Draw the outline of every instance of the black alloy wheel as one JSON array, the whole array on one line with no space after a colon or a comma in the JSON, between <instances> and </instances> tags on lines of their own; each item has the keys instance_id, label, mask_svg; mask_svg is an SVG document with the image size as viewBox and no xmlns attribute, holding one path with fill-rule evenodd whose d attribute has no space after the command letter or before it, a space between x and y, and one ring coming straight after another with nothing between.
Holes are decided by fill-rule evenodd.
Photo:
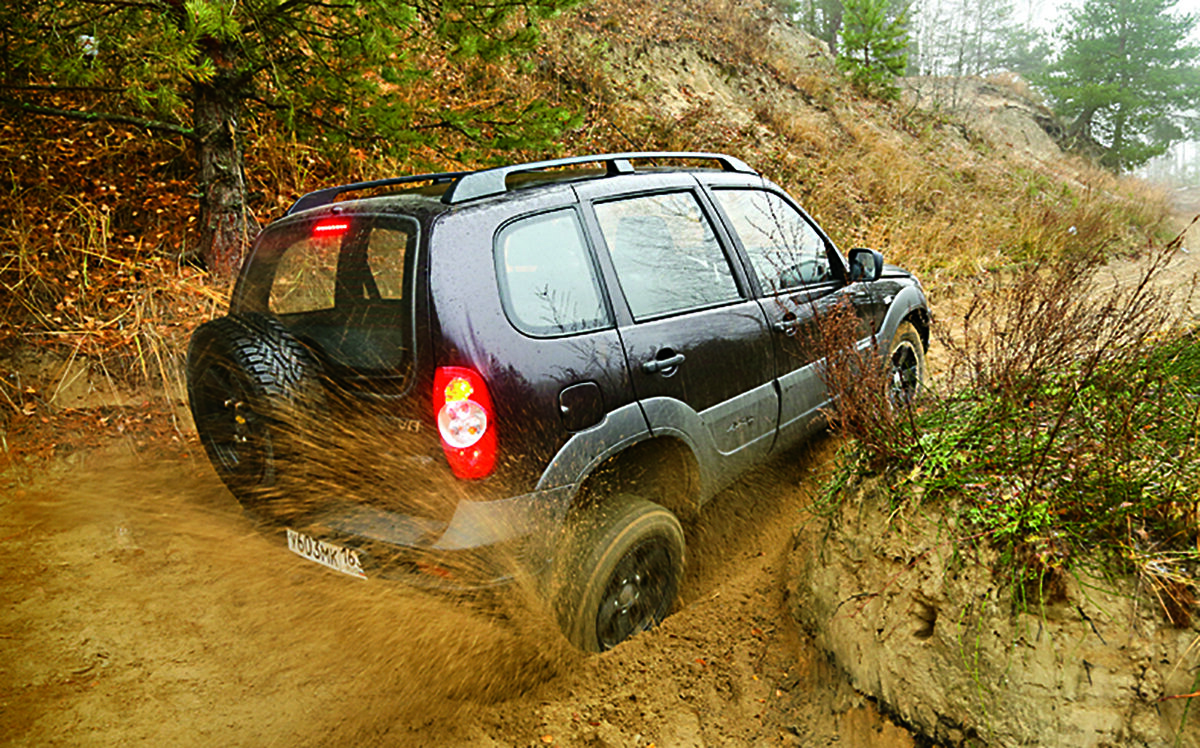
<instances>
[{"instance_id":1,"label":"black alloy wheel","mask_svg":"<svg viewBox=\"0 0 1200 748\"><path fill-rule=\"evenodd\" d=\"M565 552L560 554L556 580L556 601L560 624L567 638L575 645L587 651L605 651L641 632L651 629L667 617L675 603L683 575L685 542L681 526L673 513L659 505L632 495L616 495L580 514L572 523Z\"/></svg>"}]
</instances>

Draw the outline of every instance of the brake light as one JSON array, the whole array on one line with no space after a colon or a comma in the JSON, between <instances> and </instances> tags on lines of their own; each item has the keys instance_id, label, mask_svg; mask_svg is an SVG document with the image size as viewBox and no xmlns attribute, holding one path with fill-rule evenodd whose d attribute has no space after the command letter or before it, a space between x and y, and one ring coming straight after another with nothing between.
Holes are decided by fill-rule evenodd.
<instances>
[{"instance_id":1,"label":"brake light","mask_svg":"<svg viewBox=\"0 0 1200 748\"><path fill-rule=\"evenodd\" d=\"M336 217L323 219L313 226L312 233L315 238L330 238L339 236L345 233L350 227L349 219Z\"/></svg>"},{"instance_id":2,"label":"brake light","mask_svg":"<svg viewBox=\"0 0 1200 748\"><path fill-rule=\"evenodd\" d=\"M494 468L497 450L497 441L492 402L483 378L474 370L464 367L439 367L434 374L433 406L439 434L445 455L455 476L464 479L477 479L487 476Z\"/></svg>"}]
</instances>

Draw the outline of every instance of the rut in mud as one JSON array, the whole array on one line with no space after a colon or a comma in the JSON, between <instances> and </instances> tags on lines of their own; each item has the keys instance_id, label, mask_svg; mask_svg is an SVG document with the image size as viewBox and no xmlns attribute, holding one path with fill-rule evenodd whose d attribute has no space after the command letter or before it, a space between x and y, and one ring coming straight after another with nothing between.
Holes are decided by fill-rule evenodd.
<instances>
[{"instance_id":1,"label":"rut in mud","mask_svg":"<svg viewBox=\"0 0 1200 748\"><path fill-rule=\"evenodd\" d=\"M67 458L45 473L18 480L11 471L0 486L0 556L6 572L0 603L0 742L22 745L227 744L322 745L344 740L364 744L602 746L813 745L840 738L856 745L912 745L908 733L880 718L799 636L786 611L784 569L818 473L835 448L828 437L756 471L708 504L689 531L689 567L680 610L657 630L598 657L571 649L525 584L459 597L338 574L289 554L281 536L262 532L244 516L194 445L186 456L132 454L125 442Z\"/></svg>"}]
</instances>

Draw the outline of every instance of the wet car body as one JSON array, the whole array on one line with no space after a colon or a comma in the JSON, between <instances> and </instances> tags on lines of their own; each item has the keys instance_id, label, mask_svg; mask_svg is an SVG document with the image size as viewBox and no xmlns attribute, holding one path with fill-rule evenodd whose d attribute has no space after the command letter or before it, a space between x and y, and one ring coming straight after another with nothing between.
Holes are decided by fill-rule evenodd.
<instances>
[{"instance_id":1,"label":"wet car body","mask_svg":"<svg viewBox=\"0 0 1200 748\"><path fill-rule=\"evenodd\" d=\"M327 566L329 553L354 560L338 570L358 576L403 576L423 583L474 585L506 577L514 567L479 559L517 558L524 569L587 567L560 607L567 636L585 649L605 648L666 615L678 585L644 590L649 612L605 635L593 631L597 600L636 598L641 572L607 580L630 558L653 557L657 573L677 576L684 558L676 517L688 517L748 468L822 428L828 399L821 377L816 325L823 310L848 301L862 320L860 347L875 346L887 356L890 342L905 335L921 370L931 317L919 282L869 249L844 255L794 200L747 165L723 154L608 154L332 188L305 197L261 236L242 270L223 329L197 332L189 358L189 388L202 438L221 475L248 507L269 518L282 498L316 487L323 499L291 514L275 512L296 551ZM254 361L255 336L287 343L268 358L299 359L316 404L290 399L304 426L282 461L291 416L268 401L293 387L250 382L245 400L222 395L205 372L222 369L221 350ZM646 541L601 558L589 547L614 542L613 521L646 528ZM226 436L203 425L260 411L261 435ZM335 451L342 456L328 476L312 480L309 467ZM370 422L367 430L343 429L336 450L321 442L338 424ZM227 459L269 444L271 469L259 469L263 459ZM336 200L342 195L383 188L390 194ZM339 481L357 475L362 490L340 490ZM236 381L245 363L227 367ZM232 319L251 332L233 334Z\"/></svg>"}]
</instances>

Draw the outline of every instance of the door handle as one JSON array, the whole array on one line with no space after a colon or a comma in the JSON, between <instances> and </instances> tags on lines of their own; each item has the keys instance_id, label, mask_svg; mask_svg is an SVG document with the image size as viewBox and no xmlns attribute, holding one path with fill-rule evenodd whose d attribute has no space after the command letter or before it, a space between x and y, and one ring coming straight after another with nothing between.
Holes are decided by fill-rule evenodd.
<instances>
[{"instance_id":1,"label":"door handle","mask_svg":"<svg viewBox=\"0 0 1200 748\"><path fill-rule=\"evenodd\" d=\"M789 336L795 335L802 321L793 318L775 322L773 326L776 331Z\"/></svg>"},{"instance_id":2,"label":"door handle","mask_svg":"<svg viewBox=\"0 0 1200 748\"><path fill-rule=\"evenodd\" d=\"M649 374L652 374L668 370L674 369L684 362L685 358L684 354L677 353L668 357L660 359L653 359L643 362L642 367L643 371Z\"/></svg>"}]
</instances>

